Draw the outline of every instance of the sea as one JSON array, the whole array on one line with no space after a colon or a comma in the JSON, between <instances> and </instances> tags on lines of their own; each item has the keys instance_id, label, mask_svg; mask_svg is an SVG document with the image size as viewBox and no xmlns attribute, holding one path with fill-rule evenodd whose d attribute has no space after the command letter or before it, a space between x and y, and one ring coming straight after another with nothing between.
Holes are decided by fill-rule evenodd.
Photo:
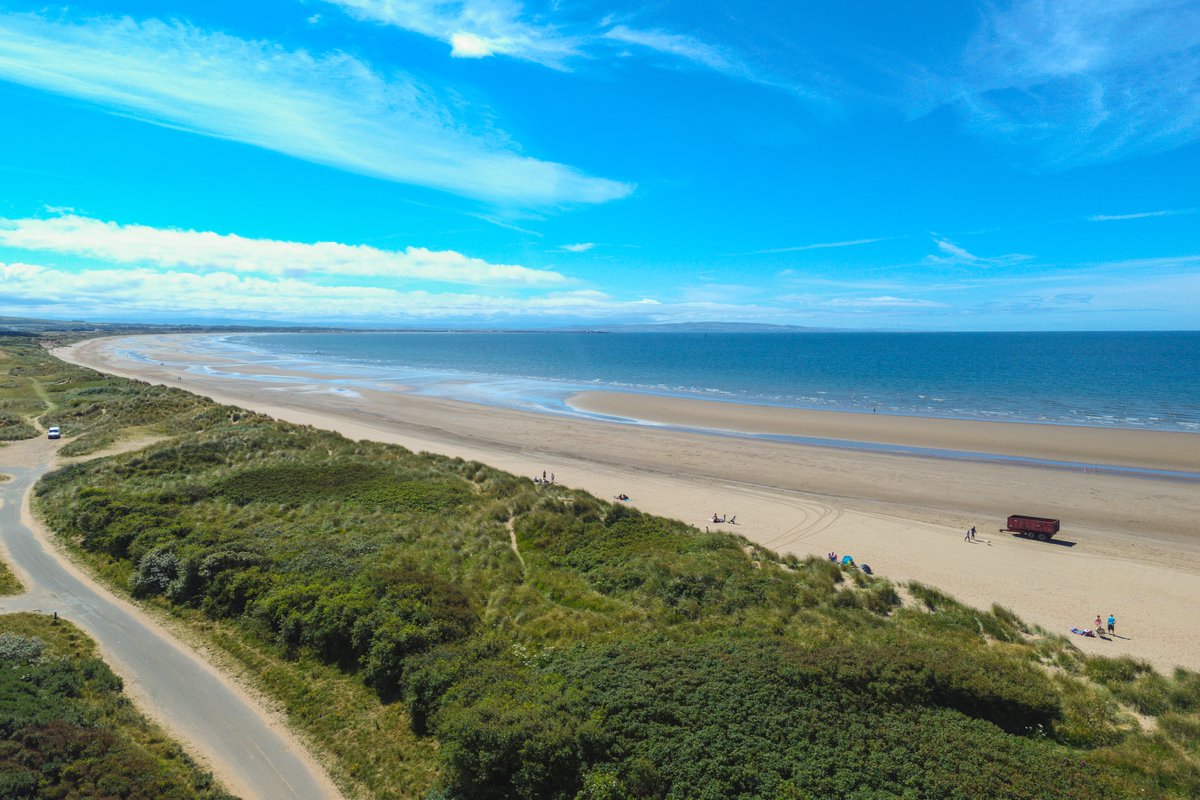
<instances>
[{"instance_id":1,"label":"sea","mask_svg":"<svg viewBox=\"0 0 1200 800\"><path fill-rule=\"evenodd\" d=\"M359 333L285 333L222 335L218 345L248 358L315 375L332 371L339 373L330 390L353 391L355 386L403 385L413 393L557 414L577 414L565 400L581 390L614 390L739 403L846 412L1191 432L1200 432L1200 332L973 333L741 332L363 332Z\"/></svg>"}]
</instances>

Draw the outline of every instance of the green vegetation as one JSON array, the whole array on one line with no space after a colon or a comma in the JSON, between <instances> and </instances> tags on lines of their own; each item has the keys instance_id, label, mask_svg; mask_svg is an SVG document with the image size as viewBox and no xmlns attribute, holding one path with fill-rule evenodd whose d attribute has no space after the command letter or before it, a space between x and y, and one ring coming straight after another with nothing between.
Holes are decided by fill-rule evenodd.
<instances>
[{"instance_id":1,"label":"green vegetation","mask_svg":"<svg viewBox=\"0 0 1200 800\"><path fill-rule=\"evenodd\" d=\"M33 614L0 615L0 798L120 798L127 800L232 800L181 750L136 711L122 693L121 680L95 655L93 642L67 622Z\"/></svg>"},{"instance_id":2,"label":"green vegetation","mask_svg":"<svg viewBox=\"0 0 1200 800\"><path fill-rule=\"evenodd\" d=\"M19 581L5 563L0 562L0 596L18 594L23 591L23 587Z\"/></svg>"},{"instance_id":3,"label":"green vegetation","mask_svg":"<svg viewBox=\"0 0 1200 800\"><path fill-rule=\"evenodd\" d=\"M1200 675L1156 675L1136 662L1086 658L1061 638L1032 631L1006 609L975 610L919 583L907 587L917 602L903 607L892 584L821 560L782 559L746 541L639 513L560 486L542 486L480 465L361 442L209 403L180 391L98 376L25 353L80 441L116 440L129 427L172 436L142 450L70 466L49 475L36 488L35 509L113 584L173 612L256 674L298 725L329 754L335 779L357 796L453 798L952 797L1043 798L1190 797L1200 795ZM1152 733L1144 732L1133 711L1151 717Z\"/></svg>"}]
</instances>

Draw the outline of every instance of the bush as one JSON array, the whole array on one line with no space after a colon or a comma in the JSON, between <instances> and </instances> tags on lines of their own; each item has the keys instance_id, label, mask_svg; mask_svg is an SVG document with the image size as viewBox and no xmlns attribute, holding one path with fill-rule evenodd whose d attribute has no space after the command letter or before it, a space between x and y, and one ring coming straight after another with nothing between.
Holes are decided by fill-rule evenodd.
<instances>
[{"instance_id":1,"label":"bush","mask_svg":"<svg viewBox=\"0 0 1200 800\"><path fill-rule=\"evenodd\" d=\"M179 576L180 562L178 557L171 549L161 548L150 552L141 558L136 571L130 580L130 588L135 597L145 597L157 594L164 594Z\"/></svg>"},{"instance_id":2,"label":"bush","mask_svg":"<svg viewBox=\"0 0 1200 800\"><path fill-rule=\"evenodd\" d=\"M8 632L0 633L0 663L20 665L33 663L40 658L45 648L45 643L37 637L30 637Z\"/></svg>"}]
</instances>

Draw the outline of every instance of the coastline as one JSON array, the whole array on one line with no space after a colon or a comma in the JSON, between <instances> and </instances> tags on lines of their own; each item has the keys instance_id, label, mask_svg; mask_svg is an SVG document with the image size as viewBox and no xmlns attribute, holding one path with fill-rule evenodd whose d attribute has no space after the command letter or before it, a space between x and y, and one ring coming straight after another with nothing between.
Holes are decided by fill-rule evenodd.
<instances>
[{"instance_id":1,"label":"coastline","mask_svg":"<svg viewBox=\"0 0 1200 800\"><path fill-rule=\"evenodd\" d=\"M412 449L477 460L522 475L554 470L560 482L606 497L627 492L636 508L705 526L712 513L737 514L739 524L715 526L781 552L800 555L849 552L895 581L917 580L937 586L969 604L986 607L995 602L1052 631L1062 632L1101 613L1115 612L1132 636L1129 640L1076 642L1084 651L1144 658L1164 669L1179 664L1200 669L1200 647L1189 610L1200 592L1200 540L1193 521L1200 515L1200 492L1194 482L1047 468L1027 463L973 462L715 435L517 411L407 394L401 388L340 391L335 367L320 375L258 365L203 349L203 336L160 336L86 341L55 353L68 361L112 373L177 387L295 422L337 430L350 437L393 442ZM972 421L940 434L912 418L813 412L801 415L807 431L853 434L826 438L892 437L910 446L961 445L995 434ZM1164 466L1179 456L1160 456L1151 438L1108 437L1112 430L1085 428L1084 444L1101 460ZM1010 512L1062 517L1065 525L1058 544L1042 544L995 532ZM1030 425L1028 448L1052 446L1039 441L1052 426ZM975 525L983 533L977 545L962 542L962 529ZM640 418L658 412L651 405L621 408ZM827 422L856 426L855 431L821 426L823 413L840 418ZM617 396L620 403L642 403L647 395ZM121 357L121 349L137 349L143 360ZM1032 449L1018 455L1036 457L1049 451ZM1007 432L1011 423L990 423ZM1016 450L1016 436L1003 439Z\"/></svg>"}]
</instances>

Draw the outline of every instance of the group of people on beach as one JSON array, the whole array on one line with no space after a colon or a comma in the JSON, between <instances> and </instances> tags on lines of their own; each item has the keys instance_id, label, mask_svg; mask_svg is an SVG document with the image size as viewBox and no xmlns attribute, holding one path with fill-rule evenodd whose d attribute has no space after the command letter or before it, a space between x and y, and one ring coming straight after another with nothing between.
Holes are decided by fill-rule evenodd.
<instances>
[{"instance_id":1,"label":"group of people on beach","mask_svg":"<svg viewBox=\"0 0 1200 800\"><path fill-rule=\"evenodd\" d=\"M726 523L727 521L725 514L719 515L714 512L711 518L711 522L717 524ZM736 524L736 515L728 519L728 524Z\"/></svg>"},{"instance_id":2,"label":"group of people on beach","mask_svg":"<svg viewBox=\"0 0 1200 800\"><path fill-rule=\"evenodd\" d=\"M1073 627L1070 632L1087 637L1096 637L1105 638L1105 630L1107 630L1108 637L1116 637L1115 630L1116 619L1114 614L1110 613L1107 618L1106 624L1099 613L1094 620L1094 627L1090 629Z\"/></svg>"},{"instance_id":3,"label":"group of people on beach","mask_svg":"<svg viewBox=\"0 0 1200 800\"><path fill-rule=\"evenodd\" d=\"M555 475L551 471L547 477L547 471L543 470L541 477L535 475L533 479L535 484L545 484L549 485L555 483Z\"/></svg>"},{"instance_id":4,"label":"group of people on beach","mask_svg":"<svg viewBox=\"0 0 1200 800\"><path fill-rule=\"evenodd\" d=\"M967 530L963 541L972 542L976 541L976 529L973 525L971 528Z\"/></svg>"},{"instance_id":5,"label":"group of people on beach","mask_svg":"<svg viewBox=\"0 0 1200 800\"><path fill-rule=\"evenodd\" d=\"M840 565L860 569L865 574L870 575L874 574L872 568L867 564L857 565L852 555L846 555L840 558ZM827 555L828 560L835 564L839 564L839 555L831 550Z\"/></svg>"}]
</instances>

